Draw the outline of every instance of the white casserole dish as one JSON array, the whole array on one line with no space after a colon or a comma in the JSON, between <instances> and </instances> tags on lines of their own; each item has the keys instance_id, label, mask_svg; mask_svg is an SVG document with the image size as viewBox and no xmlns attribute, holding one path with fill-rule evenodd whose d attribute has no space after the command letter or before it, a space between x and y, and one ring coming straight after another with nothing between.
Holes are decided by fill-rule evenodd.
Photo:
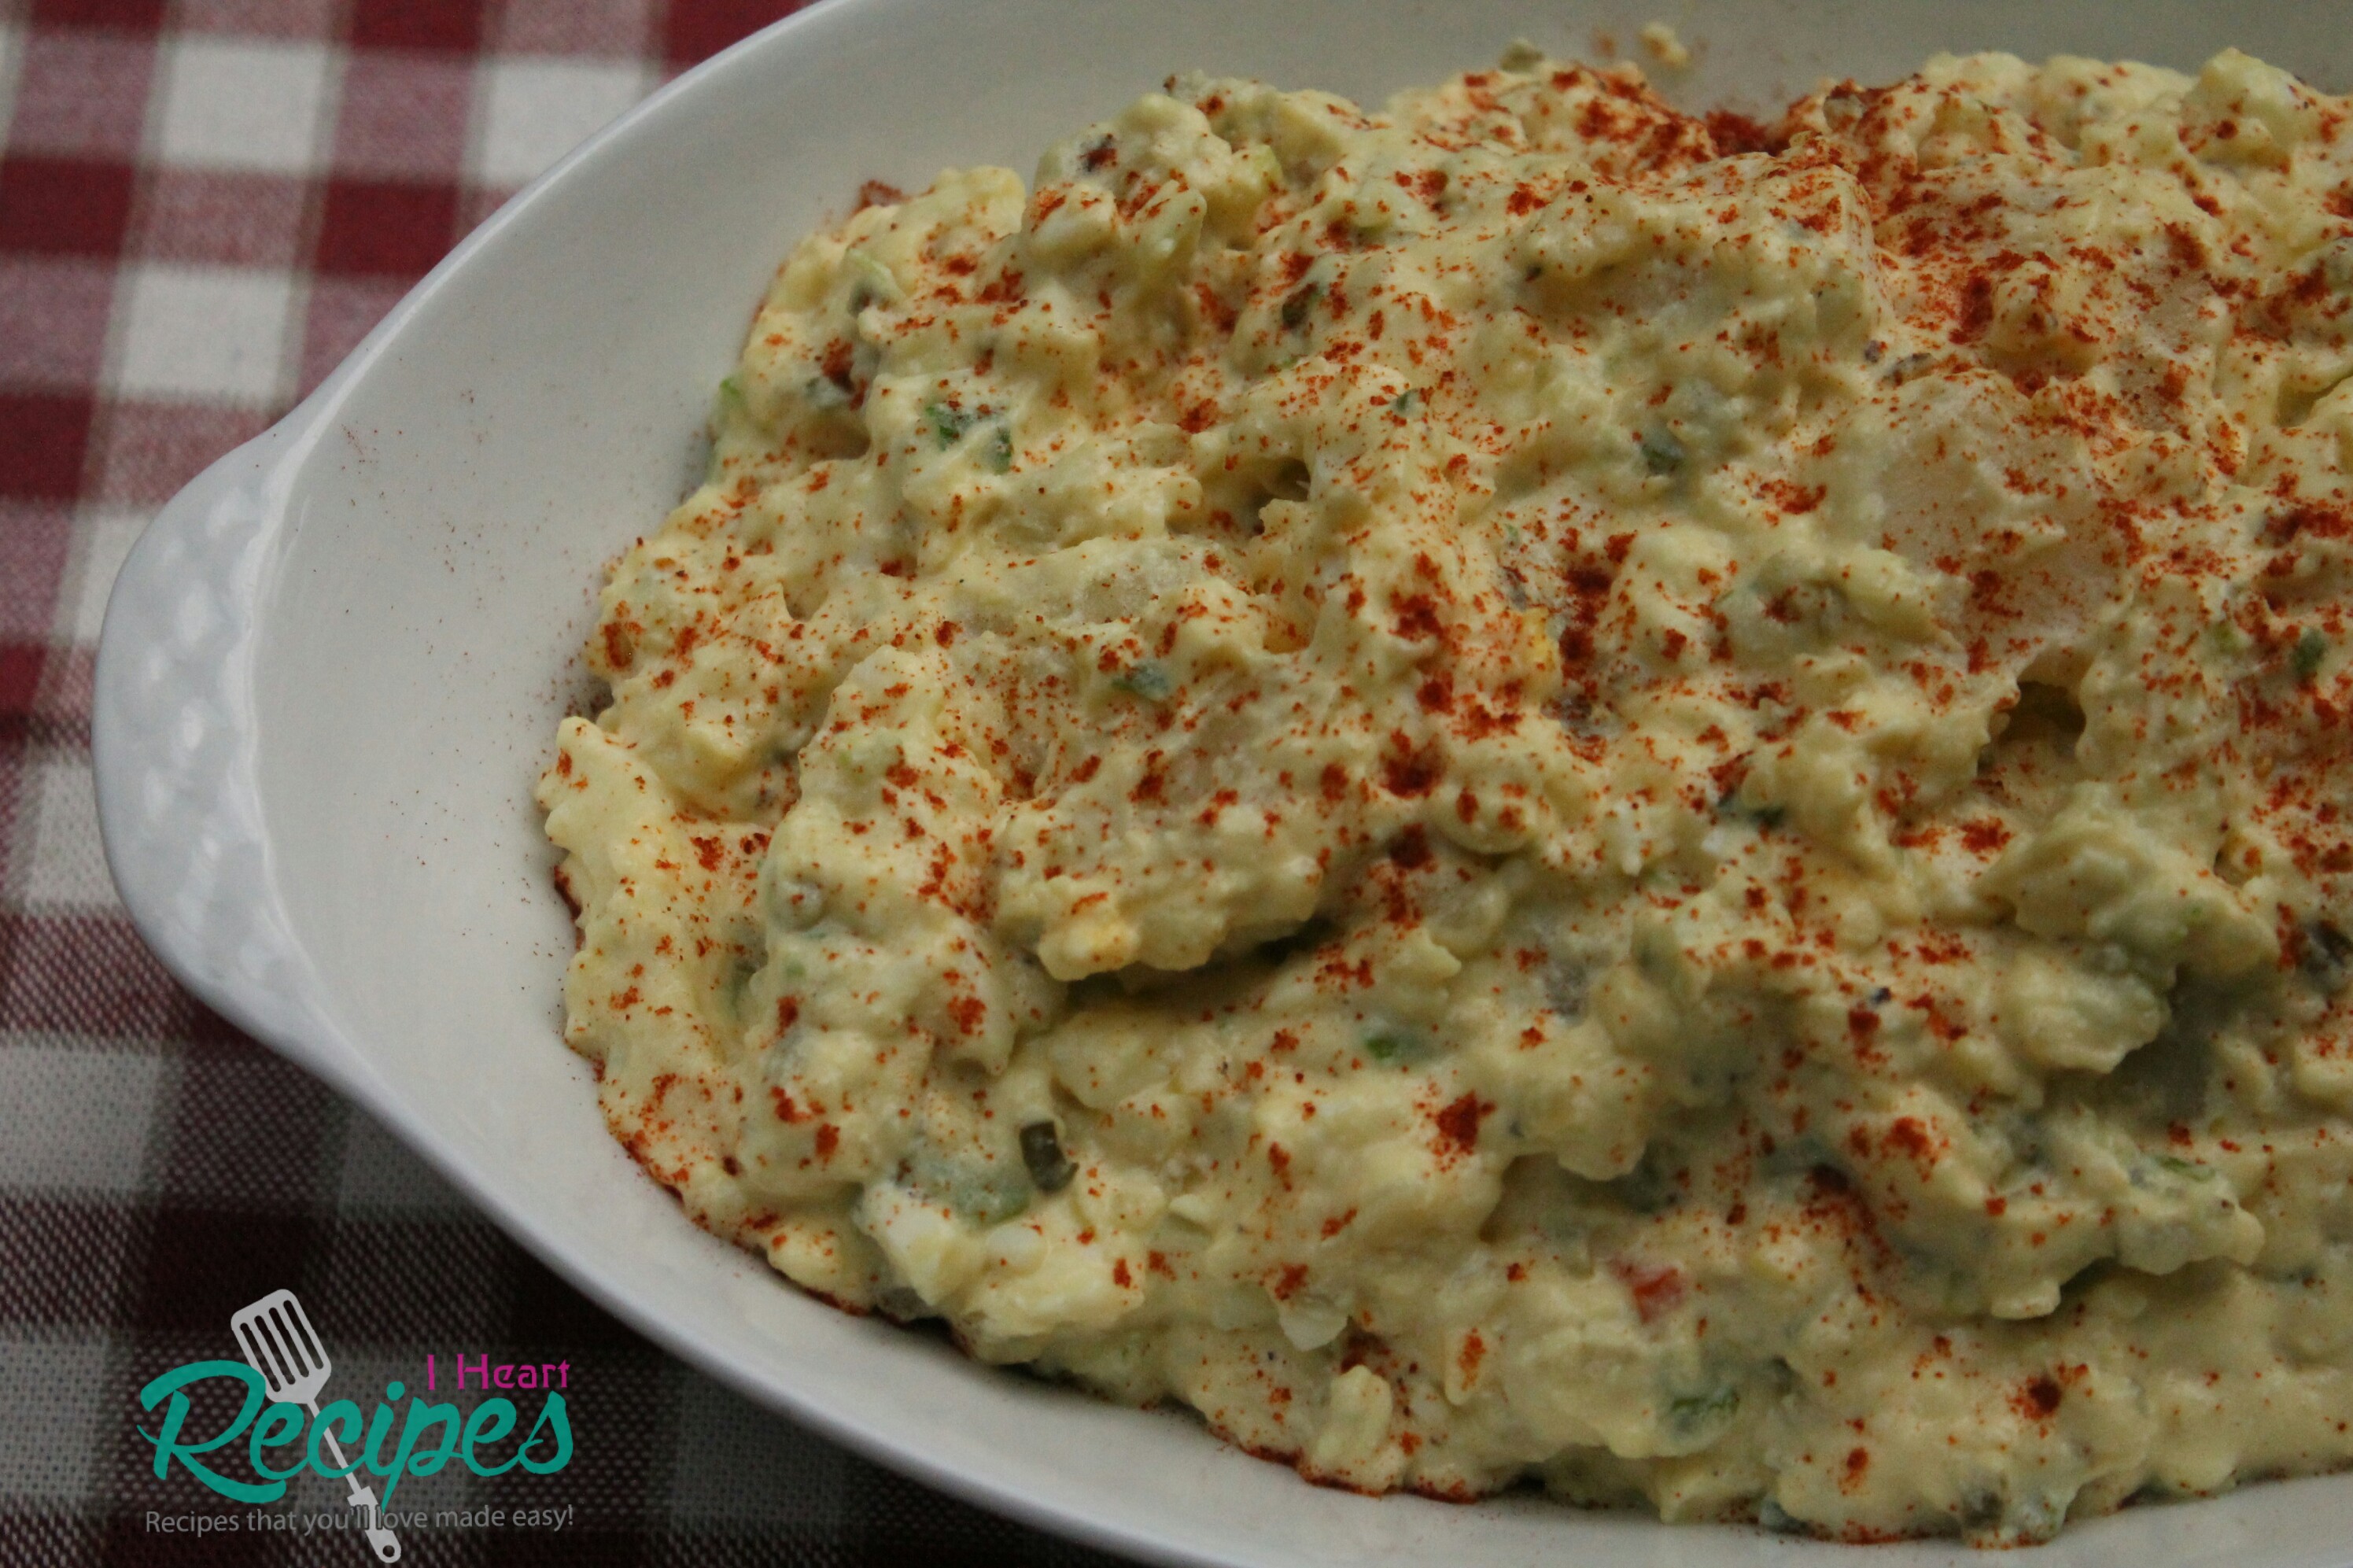
<instances>
[{"instance_id":1,"label":"white casserole dish","mask_svg":"<svg viewBox=\"0 0 2353 1568\"><path fill-rule=\"evenodd\" d=\"M1565 8L1495 0L1295 0L1290 5L831 0L700 69L596 137L475 232L285 421L210 469L169 505L131 556L111 598L99 662L93 739L101 818L112 873L141 931L178 977L221 1012L367 1107L465 1189L513 1235L607 1307L698 1367L876 1458L973 1499L1116 1551L1181 1563L1830 1563L1851 1549L1570 1510L1522 1496L1467 1508L1321 1490L1218 1443L1185 1416L1131 1412L963 1361L935 1340L829 1310L690 1224L606 1133L583 1065L560 1044L560 975L573 939L529 792L568 697L603 562L659 519L689 482L703 413L773 266L868 176L917 187L942 165L998 161L1026 173L1047 143L1189 66L1365 98L1485 63L1516 36L1568 57L1665 19L1699 49L1694 69L1666 84L1685 103L1772 107L1824 74L1888 80L1939 48L2126 55L2189 68L2233 42L2333 89L2353 85L2353 32L2327 9L2295 4L1708 4L1694 0ZM2038 1558L2088 1568L2155 1561L2261 1568L2353 1563L2353 1476L2254 1489L2215 1502L2139 1510L2070 1530ZM1972 1559L1949 1542L1873 1549L1886 1568Z\"/></svg>"}]
</instances>

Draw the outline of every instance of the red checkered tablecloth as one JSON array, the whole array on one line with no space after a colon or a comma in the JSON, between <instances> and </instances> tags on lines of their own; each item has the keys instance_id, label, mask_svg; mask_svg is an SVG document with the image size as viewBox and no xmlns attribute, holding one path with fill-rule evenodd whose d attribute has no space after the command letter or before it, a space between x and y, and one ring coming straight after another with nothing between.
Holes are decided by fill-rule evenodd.
<instances>
[{"instance_id":1,"label":"red checkered tablecloth","mask_svg":"<svg viewBox=\"0 0 2353 1568\"><path fill-rule=\"evenodd\" d=\"M470 226L569 147L674 72L794 7L768 0L0 0L0 1564L372 1562L355 1535L252 1530L195 1535L164 1528L174 1518L332 1510L341 1489L311 1476L267 1511L209 1496L182 1474L155 1478L136 1391L177 1362L233 1355L230 1314L279 1286L304 1298L348 1393L417 1375L427 1353L567 1363L576 1454L558 1475L478 1479L459 1467L401 1483L396 1510L570 1507L565 1527L406 1530L406 1563L1103 1563L888 1475L729 1393L616 1324L503 1237L368 1118L240 1035L183 992L140 946L113 895L101 858L88 764L91 657L112 574L148 518L185 480L288 409Z\"/></svg>"}]
</instances>

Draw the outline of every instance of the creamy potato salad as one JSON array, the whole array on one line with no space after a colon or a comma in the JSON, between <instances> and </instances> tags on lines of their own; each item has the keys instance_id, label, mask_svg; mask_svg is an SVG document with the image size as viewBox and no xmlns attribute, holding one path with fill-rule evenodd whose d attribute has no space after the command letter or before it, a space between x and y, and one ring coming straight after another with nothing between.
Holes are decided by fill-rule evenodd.
<instances>
[{"instance_id":1,"label":"creamy potato salad","mask_svg":"<svg viewBox=\"0 0 2353 1568\"><path fill-rule=\"evenodd\" d=\"M539 793L580 923L567 1024L617 1135L696 1220L845 1308L945 1320L965 1349L1140 1404L1172 1400L1317 1481L1467 1498L1531 1477L1565 1498L1854 1539L1946 1532L1985 1545L2041 1540L2074 1517L2353 1460L2353 136L2345 105L2235 51L2190 76L2137 65L1941 57L1894 87L1822 90L1772 125L1671 111L1630 67L1559 66L1525 50L1376 113L1324 94L1186 77L1049 152L1033 184L983 167L867 204L786 261L716 401L710 480L614 567L586 655L610 705L566 723Z\"/></svg>"}]
</instances>

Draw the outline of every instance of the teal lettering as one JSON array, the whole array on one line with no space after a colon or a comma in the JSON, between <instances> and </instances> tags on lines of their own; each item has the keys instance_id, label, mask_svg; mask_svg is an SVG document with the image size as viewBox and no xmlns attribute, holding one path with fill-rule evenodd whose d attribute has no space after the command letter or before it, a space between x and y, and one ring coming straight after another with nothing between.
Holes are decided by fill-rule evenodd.
<instances>
[{"instance_id":1,"label":"teal lettering","mask_svg":"<svg viewBox=\"0 0 2353 1568\"><path fill-rule=\"evenodd\" d=\"M290 1404L272 1403L253 1427L248 1441L249 1458L255 1472L268 1479L281 1482L300 1474L303 1467L299 1461L290 1468L280 1470L270 1465L263 1456L263 1448L287 1446L300 1438L306 1424L305 1412Z\"/></svg>"},{"instance_id":2,"label":"teal lettering","mask_svg":"<svg viewBox=\"0 0 2353 1568\"><path fill-rule=\"evenodd\" d=\"M379 1478L393 1478L399 1467L396 1462L388 1464L383 1454L383 1445L391 1433L395 1414L390 1405L380 1403L368 1425L364 1452L364 1461L367 1468ZM402 1391L402 1385L396 1382L387 1384L386 1393L389 1398L397 1400ZM388 1485L385 1490L387 1497L390 1489Z\"/></svg>"},{"instance_id":3,"label":"teal lettering","mask_svg":"<svg viewBox=\"0 0 2353 1568\"><path fill-rule=\"evenodd\" d=\"M139 1392L142 1408L151 1410L168 1398L160 1433L151 1434L142 1427L137 1430L154 1446L153 1474L164 1478L174 1457L209 1489L235 1500L251 1503L274 1501L287 1490L283 1479L259 1484L234 1480L210 1468L193 1456L209 1453L230 1442L251 1424L266 1398L261 1377L244 1363L216 1360L185 1363L156 1378ZM239 1382L246 1393L236 1419L216 1436L198 1443L183 1443L179 1436L193 1407L183 1389L213 1377L227 1377ZM563 1444L568 1456L568 1433Z\"/></svg>"},{"instance_id":4,"label":"teal lettering","mask_svg":"<svg viewBox=\"0 0 2353 1568\"><path fill-rule=\"evenodd\" d=\"M520 1457L519 1454L493 1467L478 1458L475 1449L478 1443L498 1444L512 1432L517 1423L517 1414L512 1403L501 1398L491 1398L478 1407L467 1420L463 1440L465 1463L473 1473L485 1478L501 1475L512 1468Z\"/></svg>"},{"instance_id":5,"label":"teal lettering","mask_svg":"<svg viewBox=\"0 0 2353 1568\"><path fill-rule=\"evenodd\" d=\"M567 1467L575 1446L565 1399L551 1390L526 1437L512 1457L493 1464L480 1451L501 1445L517 1428L520 1417L512 1401L493 1396L469 1414L457 1405L411 1397L404 1422L393 1404L380 1404L370 1418L351 1399L333 1400L307 1422L299 1406L269 1400L262 1376L248 1366L225 1360L182 1364L151 1382L138 1393L142 1409L163 1411L159 1431L136 1428L153 1447L153 1473L167 1479L174 1460L207 1489L235 1501L259 1504L285 1497L289 1481L307 1468L326 1478L345 1478L364 1467L383 1479L381 1502L388 1508L403 1478L438 1474L461 1455L469 1471L487 1478L520 1467L532 1474L550 1475ZM186 1390L214 1377L236 1382L244 1397L234 1417L220 1431L197 1440L186 1435L195 1407ZM202 1460L241 1436L259 1483L232 1478ZM300 1446L301 1461L280 1466L272 1451ZM400 1430L389 1457L385 1454L396 1420ZM544 1389L546 1368L529 1368ZM385 1391L396 1402L403 1386L395 1382ZM344 1460L347 1447L359 1451L357 1459ZM339 1462L332 1465L322 1457L322 1446Z\"/></svg>"},{"instance_id":6,"label":"teal lettering","mask_svg":"<svg viewBox=\"0 0 2353 1568\"><path fill-rule=\"evenodd\" d=\"M340 1399L331 1403L319 1412L311 1429L306 1453L307 1465L322 1477L339 1478L352 1474L358 1467L357 1461L343 1463L340 1467L331 1467L322 1460L320 1450L321 1440L330 1436L330 1427L343 1427L332 1435L341 1441L356 1443L362 1429L363 1419L356 1404L349 1400Z\"/></svg>"},{"instance_id":7,"label":"teal lettering","mask_svg":"<svg viewBox=\"0 0 2353 1568\"><path fill-rule=\"evenodd\" d=\"M540 1414L516 1457L525 1470L534 1474L550 1474L561 1469L569 1462L573 1445L564 1397L560 1393L550 1393ZM542 1428L552 1425L554 1451L552 1460L539 1461L532 1457L532 1451L538 1444Z\"/></svg>"}]
</instances>

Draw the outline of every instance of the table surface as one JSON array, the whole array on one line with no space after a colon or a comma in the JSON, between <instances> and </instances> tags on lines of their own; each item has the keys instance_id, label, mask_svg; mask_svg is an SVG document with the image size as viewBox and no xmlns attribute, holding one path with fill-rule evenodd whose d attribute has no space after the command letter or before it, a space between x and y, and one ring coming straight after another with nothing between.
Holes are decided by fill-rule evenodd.
<instances>
[{"instance_id":1,"label":"table surface","mask_svg":"<svg viewBox=\"0 0 2353 1568\"><path fill-rule=\"evenodd\" d=\"M276 1287L296 1290L333 1356L337 1387L373 1407L371 1379L416 1378L427 1354L565 1363L576 1451L560 1473L481 1480L458 1467L402 1482L395 1510L570 1509L560 1529L438 1522L404 1532L407 1563L1108 1563L888 1474L722 1389L607 1317L498 1232L366 1116L241 1035L180 990L140 944L113 894L100 853L88 760L92 652L112 574L153 510L213 459L269 425L322 377L454 241L544 165L671 74L795 7L765 0L0 0L0 1563L371 1562L350 1531L252 1531L252 1517L332 1510L339 1489L311 1476L268 1508L216 1499L182 1473L155 1478L138 1391L179 1362L234 1355L230 1315ZM185 1534L199 1515L228 1521L237 1533Z\"/></svg>"}]
</instances>

